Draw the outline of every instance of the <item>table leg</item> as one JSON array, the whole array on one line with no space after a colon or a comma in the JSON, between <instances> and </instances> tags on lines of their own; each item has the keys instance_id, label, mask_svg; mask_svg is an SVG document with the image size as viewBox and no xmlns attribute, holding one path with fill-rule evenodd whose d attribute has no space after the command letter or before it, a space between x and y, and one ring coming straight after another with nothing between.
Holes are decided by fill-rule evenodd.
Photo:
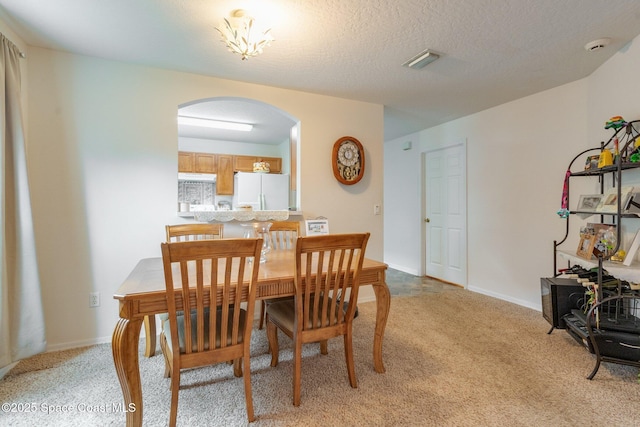
<instances>
[{"instance_id":1,"label":"table leg","mask_svg":"<svg viewBox=\"0 0 640 427\"><path fill-rule=\"evenodd\" d=\"M382 351L383 337L388 317L390 306L390 294L389 289L385 282L373 285L373 287L376 297L377 306L373 353L374 365L374 370L379 373L384 373L385 371L382 356Z\"/></svg>"},{"instance_id":2,"label":"table leg","mask_svg":"<svg viewBox=\"0 0 640 427\"><path fill-rule=\"evenodd\" d=\"M150 357L154 356L156 348L156 322L155 315L149 315L144 317L144 323L146 339L145 338L146 343L145 354L144 352L145 357Z\"/></svg>"},{"instance_id":3,"label":"table leg","mask_svg":"<svg viewBox=\"0 0 640 427\"><path fill-rule=\"evenodd\" d=\"M112 339L112 348L114 363L123 393L126 411L126 423L127 427L141 427L143 414L142 395L138 356L138 347L140 332L142 324L142 319L137 319L131 320L120 318L115 328Z\"/></svg>"}]
</instances>

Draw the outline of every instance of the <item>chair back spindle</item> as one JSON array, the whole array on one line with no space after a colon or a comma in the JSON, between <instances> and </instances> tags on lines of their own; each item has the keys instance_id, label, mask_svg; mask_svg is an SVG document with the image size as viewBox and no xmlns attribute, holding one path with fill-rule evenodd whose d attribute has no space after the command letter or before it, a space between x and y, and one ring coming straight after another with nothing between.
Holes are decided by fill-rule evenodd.
<instances>
[{"instance_id":1,"label":"chair back spindle","mask_svg":"<svg viewBox=\"0 0 640 427\"><path fill-rule=\"evenodd\" d=\"M300 223L296 221L273 221L270 230L270 235L272 247L275 250L293 250L295 247L296 241L300 234Z\"/></svg>"},{"instance_id":2,"label":"chair back spindle","mask_svg":"<svg viewBox=\"0 0 640 427\"><path fill-rule=\"evenodd\" d=\"M368 236L360 235L355 235L350 239L343 235L328 235L301 238L297 246L295 279L296 283L296 308L299 331L307 331L329 327L336 327L353 320L359 288L359 278L364 258L364 246ZM333 236L340 236L338 240Z\"/></svg>"}]
</instances>

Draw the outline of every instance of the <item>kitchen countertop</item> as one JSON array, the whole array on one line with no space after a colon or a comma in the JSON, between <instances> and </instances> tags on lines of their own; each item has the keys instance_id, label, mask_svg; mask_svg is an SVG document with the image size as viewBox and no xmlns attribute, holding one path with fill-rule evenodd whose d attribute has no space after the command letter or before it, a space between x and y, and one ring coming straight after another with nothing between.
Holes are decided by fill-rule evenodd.
<instances>
[{"instance_id":1,"label":"kitchen countertop","mask_svg":"<svg viewBox=\"0 0 640 427\"><path fill-rule=\"evenodd\" d=\"M223 222L234 221L251 221L255 220L262 221L274 220L281 221L287 220L291 216L303 215L301 211L273 210L218 210L216 211L200 211L178 212L177 215L184 218L193 218L197 221L203 222L218 221Z\"/></svg>"}]
</instances>

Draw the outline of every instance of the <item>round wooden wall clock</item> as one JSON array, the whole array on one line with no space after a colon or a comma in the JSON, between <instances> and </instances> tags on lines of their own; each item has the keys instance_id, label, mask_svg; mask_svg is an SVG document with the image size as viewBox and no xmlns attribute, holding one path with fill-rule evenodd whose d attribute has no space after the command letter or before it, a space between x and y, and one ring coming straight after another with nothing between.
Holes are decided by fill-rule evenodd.
<instances>
[{"instance_id":1,"label":"round wooden wall clock","mask_svg":"<svg viewBox=\"0 0 640 427\"><path fill-rule=\"evenodd\" d=\"M365 166L365 158L363 146L357 139L349 136L345 136L337 140L333 146L332 159L333 172L336 179L340 182L347 185L351 185L355 184L361 180L364 174Z\"/></svg>"}]
</instances>

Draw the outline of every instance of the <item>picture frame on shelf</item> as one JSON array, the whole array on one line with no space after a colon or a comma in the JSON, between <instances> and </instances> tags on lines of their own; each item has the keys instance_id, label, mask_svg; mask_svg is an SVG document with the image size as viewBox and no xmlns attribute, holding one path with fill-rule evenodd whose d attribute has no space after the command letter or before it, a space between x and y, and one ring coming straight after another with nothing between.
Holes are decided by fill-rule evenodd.
<instances>
[{"instance_id":1,"label":"picture frame on shelf","mask_svg":"<svg viewBox=\"0 0 640 427\"><path fill-rule=\"evenodd\" d=\"M616 224L598 223L587 223L586 228L590 230L593 230L593 233L597 235L602 233L606 230L610 230L614 232L615 233L616 228Z\"/></svg>"},{"instance_id":2,"label":"picture frame on shelf","mask_svg":"<svg viewBox=\"0 0 640 427\"><path fill-rule=\"evenodd\" d=\"M591 155L593 156L589 156L586 158L584 170L591 170L598 169L599 157L601 156L597 155Z\"/></svg>"},{"instance_id":3,"label":"picture frame on shelf","mask_svg":"<svg viewBox=\"0 0 640 427\"><path fill-rule=\"evenodd\" d=\"M329 225L327 219L314 219L310 220L305 220L305 225L306 235L309 236L320 235L324 235L329 234Z\"/></svg>"},{"instance_id":4,"label":"picture frame on shelf","mask_svg":"<svg viewBox=\"0 0 640 427\"><path fill-rule=\"evenodd\" d=\"M623 213L630 214L636 214L636 215L640 214L640 193L632 193L624 209Z\"/></svg>"},{"instance_id":5,"label":"picture frame on shelf","mask_svg":"<svg viewBox=\"0 0 640 427\"><path fill-rule=\"evenodd\" d=\"M577 211L590 212L596 212L596 210L600 204L604 196L603 194L590 194L586 195L581 195L578 202Z\"/></svg>"},{"instance_id":6,"label":"picture frame on shelf","mask_svg":"<svg viewBox=\"0 0 640 427\"><path fill-rule=\"evenodd\" d=\"M604 195L597 209L597 213L617 213L618 209L618 188L616 187L608 190ZM621 187L620 190L620 206L624 209L628 204L629 199L633 193L634 187Z\"/></svg>"},{"instance_id":7,"label":"picture frame on shelf","mask_svg":"<svg viewBox=\"0 0 640 427\"><path fill-rule=\"evenodd\" d=\"M576 253L576 255L589 261L592 257L596 239L596 235L592 233L582 233L579 244Z\"/></svg>"},{"instance_id":8,"label":"picture frame on shelf","mask_svg":"<svg viewBox=\"0 0 640 427\"><path fill-rule=\"evenodd\" d=\"M627 251L623 263L626 266L630 266L635 258L637 252L640 245L640 230L638 230L635 235L630 247Z\"/></svg>"}]
</instances>

